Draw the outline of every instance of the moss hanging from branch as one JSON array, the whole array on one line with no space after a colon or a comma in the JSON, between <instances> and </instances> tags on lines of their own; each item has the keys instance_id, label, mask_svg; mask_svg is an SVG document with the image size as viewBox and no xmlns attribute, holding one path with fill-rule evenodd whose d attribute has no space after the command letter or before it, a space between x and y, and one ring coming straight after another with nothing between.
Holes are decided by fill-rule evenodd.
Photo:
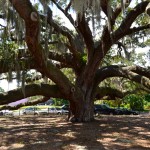
<instances>
[{"instance_id":1,"label":"moss hanging from branch","mask_svg":"<svg viewBox=\"0 0 150 150\"><path fill-rule=\"evenodd\" d=\"M89 9L92 9L94 13L94 14L98 16L98 20L100 17L101 7L100 6L101 0L81 0L83 1L79 0L73 0L73 6L74 10L78 13L81 14L82 17L83 12L84 12Z\"/></svg>"}]
</instances>

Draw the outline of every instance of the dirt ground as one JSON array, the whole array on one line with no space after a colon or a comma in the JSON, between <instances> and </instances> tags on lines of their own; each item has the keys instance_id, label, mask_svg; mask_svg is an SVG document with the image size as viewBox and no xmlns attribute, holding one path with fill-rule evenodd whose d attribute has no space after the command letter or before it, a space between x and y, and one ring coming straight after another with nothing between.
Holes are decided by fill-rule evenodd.
<instances>
[{"instance_id":1,"label":"dirt ground","mask_svg":"<svg viewBox=\"0 0 150 150\"><path fill-rule=\"evenodd\" d=\"M0 150L150 150L150 114L145 115L131 116L103 116L97 117L95 121L91 123L79 123L73 124L64 120L65 116L26 116L4 117L0 117Z\"/></svg>"}]
</instances>

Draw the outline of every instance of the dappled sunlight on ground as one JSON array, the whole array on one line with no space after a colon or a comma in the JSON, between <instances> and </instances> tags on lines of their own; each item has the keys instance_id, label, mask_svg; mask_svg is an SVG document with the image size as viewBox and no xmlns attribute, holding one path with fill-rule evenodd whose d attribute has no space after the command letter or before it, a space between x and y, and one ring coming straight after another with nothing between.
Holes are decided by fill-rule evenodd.
<instances>
[{"instance_id":1,"label":"dappled sunlight on ground","mask_svg":"<svg viewBox=\"0 0 150 150\"><path fill-rule=\"evenodd\" d=\"M103 115L96 118L96 121L89 123L78 123L74 124L65 121L66 116L32 116L0 117L0 142L1 140L0 146L0 150L35 150L33 149L42 150L127 150L125 149L132 150L146 150L150 149L150 115L144 116L107 116Z\"/></svg>"}]
</instances>

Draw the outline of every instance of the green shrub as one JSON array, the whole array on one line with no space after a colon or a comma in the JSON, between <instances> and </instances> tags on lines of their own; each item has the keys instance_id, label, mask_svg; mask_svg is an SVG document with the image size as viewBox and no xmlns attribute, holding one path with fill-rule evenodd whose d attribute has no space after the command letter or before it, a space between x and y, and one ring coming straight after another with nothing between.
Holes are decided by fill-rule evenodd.
<instances>
[{"instance_id":1,"label":"green shrub","mask_svg":"<svg viewBox=\"0 0 150 150\"><path fill-rule=\"evenodd\" d=\"M123 99L125 104L129 104L130 108L130 109L135 110L141 111L144 110L144 103L143 96L139 95L131 94L132 95L125 96Z\"/></svg>"},{"instance_id":2,"label":"green shrub","mask_svg":"<svg viewBox=\"0 0 150 150\"><path fill-rule=\"evenodd\" d=\"M56 98L52 99L54 100L54 105L57 106L61 106L65 104L69 104L67 100Z\"/></svg>"},{"instance_id":3,"label":"green shrub","mask_svg":"<svg viewBox=\"0 0 150 150\"><path fill-rule=\"evenodd\" d=\"M147 104L146 102L145 109L150 110L150 102L148 102Z\"/></svg>"},{"instance_id":4,"label":"green shrub","mask_svg":"<svg viewBox=\"0 0 150 150\"><path fill-rule=\"evenodd\" d=\"M144 95L146 96L144 98L146 102L150 102L150 94L146 94L148 95Z\"/></svg>"}]
</instances>

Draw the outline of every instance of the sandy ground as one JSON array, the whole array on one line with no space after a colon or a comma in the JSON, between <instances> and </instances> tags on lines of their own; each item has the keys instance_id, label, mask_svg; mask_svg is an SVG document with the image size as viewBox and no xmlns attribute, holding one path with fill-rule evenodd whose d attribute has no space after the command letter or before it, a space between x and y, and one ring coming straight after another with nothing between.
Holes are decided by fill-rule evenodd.
<instances>
[{"instance_id":1,"label":"sandy ground","mask_svg":"<svg viewBox=\"0 0 150 150\"><path fill-rule=\"evenodd\" d=\"M26 116L4 117L0 117L0 150L150 150L150 114L145 115L131 116L101 116L97 117L95 121L91 123L78 123L74 124L65 121L65 116Z\"/></svg>"}]
</instances>

